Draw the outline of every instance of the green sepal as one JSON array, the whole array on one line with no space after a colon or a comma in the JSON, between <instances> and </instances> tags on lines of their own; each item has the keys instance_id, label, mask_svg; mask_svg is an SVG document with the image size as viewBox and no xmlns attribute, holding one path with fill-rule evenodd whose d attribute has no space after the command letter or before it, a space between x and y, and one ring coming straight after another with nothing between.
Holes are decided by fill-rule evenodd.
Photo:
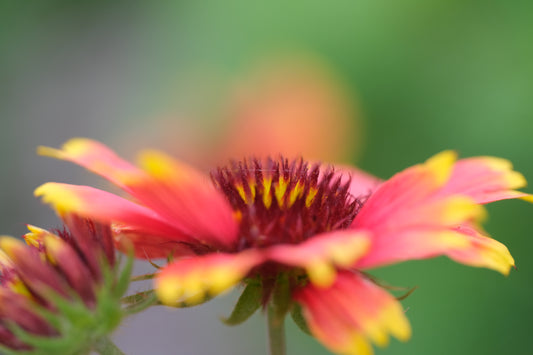
<instances>
[{"instance_id":1,"label":"green sepal","mask_svg":"<svg viewBox=\"0 0 533 355\"><path fill-rule=\"evenodd\" d=\"M299 304L295 303L292 308L290 313L293 320L296 325L305 333L311 336L313 336L303 315L301 306Z\"/></svg>"},{"instance_id":2,"label":"green sepal","mask_svg":"<svg viewBox=\"0 0 533 355\"><path fill-rule=\"evenodd\" d=\"M95 304L89 308L78 295L72 291L66 296L59 294L51 289L45 294L45 298L55 311L49 310L38 304L32 305L32 311L43 318L58 332L58 336L42 336L29 333L14 323L6 323L7 327L19 339L34 349L28 350L15 350L0 346L0 352L9 355L19 354L28 355L53 355L57 354L68 355L89 354L97 344L101 344L103 339L109 342L107 337L120 323L124 315L128 314L127 310L122 309L121 297L127 289L134 259L130 256L120 272L118 266L112 269L103 259L101 263L102 283L95 288ZM107 352L101 354L112 354Z\"/></svg>"},{"instance_id":3,"label":"green sepal","mask_svg":"<svg viewBox=\"0 0 533 355\"><path fill-rule=\"evenodd\" d=\"M157 297L154 290L150 290L148 291L142 292L122 298L121 302L128 305L124 308L124 312L128 315L135 314L140 312L144 310L153 305L157 304Z\"/></svg>"},{"instance_id":4,"label":"green sepal","mask_svg":"<svg viewBox=\"0 0 533 355\"><path fill-rule=\"evenodd\" d=\"M121 297L125 294L127 290L129 285L132 272L134 259L133 250L130 250L127 257L127 260L123 269L120 273L118 280L114 288L113 296L117 298Z\"/></svg>"},{"instance_id":5,"label":"green sepal","mask_svg":"<svg viewBox=\"0 0 533 355\"><path fill-rule=\"evenodd\" d=\"M7 355L22 355L31 354L30 352L26 351L18 350L14 350L0 344L0 354Z\"/></svg>"},{"instance_id":6,"label":"green sepal","mask_svg":"<svg viewBox=\"0 0 533 355\"><path fill-rule=\"evenodd\" d=\"M255 280L250 280L238 300L230 316L226 318L221 318L222 322L223 322L227 325L234 326L243 323L259 309L261 305L262 287L259 281Z\"/></svg>"},{"instance_id":7,"label":"green sepal","mask_svg":"<svg viewBox=\"0 0 533 355\"><path fill-rule=\"evenodd\" d=\"M157 273L153 273L151 274L140 275L132 277L131 277L130 281L132 282L141 281L150 280L155 278L156 274Z\"/></svg>"}]
</instances>

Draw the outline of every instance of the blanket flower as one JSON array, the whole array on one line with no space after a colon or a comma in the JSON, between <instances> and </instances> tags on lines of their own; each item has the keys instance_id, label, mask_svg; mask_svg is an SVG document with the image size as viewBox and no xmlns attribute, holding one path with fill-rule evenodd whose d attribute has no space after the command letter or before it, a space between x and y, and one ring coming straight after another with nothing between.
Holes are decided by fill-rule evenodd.
<instances>
[{"instance_id":1,"label":"blanket flower","mask_svg":"<svg viewBox=\"0 0 533 355\"><path fill-rule=\"evenodd\" d=\"M331 350L340 354L372 354L371 342L381 347L387 344L391 335L403 341L411 337L410 325L398 300L367 276L366 270L408 260L424 259L444 255L466 265L489 268L506 275L515 262L505 245L486 235L479 225L485 213L483 204L505 199L531 199L530 195L515 190L526 185L524 177L513 169L508 161L492 157L477 157L458 160L454 151L444 151L383 181L355 168L346 166L330 166L297 158L246 158L217 168L207 175L158 151L143 151L140 156L140 167L128 163L104 145L90 139L76 138L69 141L60 149L40 147L41 154L76 163L109 180L132 197L128 199L92 187L50 182L38 187L34 192L63 216L72 213L112 226L116 245L119 249L125 240L134 245L136 257L148 259L164 257L171 261L157 273L155 285L159 300L168 305L201 303L241 283L247 286L243 294L253 294L253 287L259 288L257 301L264 306L275 304L280 315L291 311L296 319L302 317L311 334Z\"/></svg>"}]
</instances>

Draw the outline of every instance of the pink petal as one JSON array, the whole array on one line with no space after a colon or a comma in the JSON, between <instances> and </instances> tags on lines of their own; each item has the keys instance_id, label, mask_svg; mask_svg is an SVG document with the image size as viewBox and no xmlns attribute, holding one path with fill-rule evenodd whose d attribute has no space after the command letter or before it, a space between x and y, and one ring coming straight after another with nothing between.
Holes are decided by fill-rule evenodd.
<instances>
[{"instance_id":1,"label":"pink petal","mask_svg":"<svg viewBox=\"0 0 533 355\"><path fill-rule=\"evenodd\" d=\"M174 305L180 302L184 302L188 304L195 304L201 302L208 296L214 296L231 288L243 279L250 271L254 267L260 264L265 260L263 254L257 250L247 250L243 252L235 254L218 253L178 260L170 264L161 271L156 279L155 283L157 295L162 302L169 305Z\"/></svg>"},{"instance_id":2,"label":"pink petal","mask_svg":"<svg viewBox=\"0 0 533 355\"><path fill-rule=\"evenodd\" d=\"M196 243L188 243L184 241L171 240L167 237L154 235L149 232L129 226L125 226L120 224L115 224L113 227L115 246L118 250L127 253L131 245L133 245L136 258L145 259L154 259L172 257L194 256L202 247ZM186 235L183 240L187 240Z\"/></svg>"},{"instance_id":3,"label":"pink petal","mask_svg":"<svg viewBox=\"0 0 533 355\"><path fill-rule=\"evenodd\" d=\"M525 197L530 195L514 190L526 186L526 179L519 173L512 170L512 165L508 160L492 157L475 157L460 160L456 163L452 173L448 182L441 192L442 195L459 194L470 196L479 203L487 203L499 200Z\"/></svg>"},{"instance_id":4,"label":"pink petal","mask_svg":"<svg viewBox=\"0 0 533 355\"><path fill-rule=\"evenodd\" d=\"M455 159L455 153L447 151L439 154L430 159L426 163L413 166L395 175L390 179L385 182L370 196L353 222L354 227L366 228L370 229L376 227L383 228L383 225L396 220L397 215L405 214L408 208L419 207L430 200L447 181L452 170Z\"/></svg>"},{"instance_id":5,"label":"pink petal","mask_svg":"<svg viewBox=\"0 0 533 355\"><path fill-rule=\"evenodd\" d=\"M77 138L67 141L61 150L44 147L39 148L39 153L76 163L110 180L126 191L138 201L164 218L183 233L192 236L202 243L211 244L224 248L233 245L237 236L237 227L232 210L225 198L214 188L208 177L198 172L192 168L158 152L148 151L143 154L141 160L147 171L141 170L120 158L112 151L101 143L87 139Z\"/></svg>"},{"instance_id":6,"label":"pink petal","mask_svg":"<svg viewBox=\"0 0 533 355\"><path fill-rule=\"evenodd\" d=\"M365 204L353 222L353 227L370 231L372 235L371 249L356 263L359 268L369 268L412 259L423 259L445 254L468 248L469 242L463 234L455 232L452 228L478 220L484 216L484 209L468 197L457 195L441 195L441 191L453 169L454 153L444 152L432 158L425 163L406 169L381 185Z\"/></svg>"},{"instance_id":7,"label":"pink petal","mask_svg":"<svg viewBox=\"0 0 533 355\"><path fill-rule=\"evenodd\" d=\"M62 215L72 213L104 223L110 224L114 222L124 223L165 237L169 240L183 241L184 240L189 241L194 240L190 237L185 237L183 233L171 225L168 222L151 210L147 208L110 193L90 187L57 183L46 183L35 190L35 196L41 196L43 201L51 205Z\"/></svg>"},{"instance_id":8,"label":"pink petal","mask_svg":"<svg viewBox=\"0 0 533 355\"><path fill-rule=\"evenodd\" d=\"M379 233L379 237L372 239L371 250L356 263L356 267L360 269L368 269L410 260L417 260L436 257L442 255L447 255L469 248L469 243L463 235L450 229L438 228L433 229L427 228L418 230L413 228Z\"/></svg>"},{"instance_id":9,"label":"pink petal","mask_svg":"<svg viewBox=\"0 0 533 355\"><path fill-rule=\"evenodd\" d=\"M304 316L313 335L326 346L334 352L345 354L373 354L370 341L380 346L387 345L390 334L403 341L407 340L410 336L411 330L401 306L394 298L381 288L357 273L343 272L338 274L334 284L329 288L319 288L311 284L294 293L293 298L302 305Z\"/></svg>"},{"instance_id":10,"label":"pink petal","mask_svg":"<svg viewBox=\"0 0 533 355\"><path fill-rule=\"evenodd\" d=\"M497 271L507 276L511 268L515 265L514 260L506 246L499 242L483 235L475 228L471 226L461 226L454 229L457 232L463 235L468 242L468 246L454 250L449 251L447 254L450 258L458 262L477 267L486 267Z\"/></svg>"},{"instance_id":11,"label":"pink petal","mask_svg":"<svg viewBox=\"0 0 533 355\"><path fill-rule=\"evenodd\" d=\"M311 281L316 285L322 287L328 287L335 280L337 267L346 268L354 265L359 258L368 250L370 243L368 235L360 231L348 230L341 230L316 236L302 243L294 245L282 245L274 246L265 250L264 253L270 260L284 264L299 267L305 269Z\"/></svg>"},{"instance_id":12,"label":"pink petal","mask_svg":"<svg viewBox=\"0 0 533 355\"><path fill-rule=\"evenodd\" d=\"M208 177L189 166L173 159L165 154L155 151L145 151L140 155L141 164L157 183L138 187L142 192L135 196L159 214L172 222L181 230L188 234L192 235L201 242L226 247L233 246L237 238L238 225L233 211L225 197L216 189Z\"/></svg>"},{"instance_id":13,"label":"pink petal","mask_svg":"<svg viewBox=\"0 0 533 355\"><path fill-rule=\"evenodd\" d=\"M61 149L56 149L42 146L37 149L39 154L75 163L105 178L129 192L128 185L135 181L148 178L144 172L115 154L111 149L99 142L85 138L73 138L66 142Z\"/></svg>"}]
</instances>

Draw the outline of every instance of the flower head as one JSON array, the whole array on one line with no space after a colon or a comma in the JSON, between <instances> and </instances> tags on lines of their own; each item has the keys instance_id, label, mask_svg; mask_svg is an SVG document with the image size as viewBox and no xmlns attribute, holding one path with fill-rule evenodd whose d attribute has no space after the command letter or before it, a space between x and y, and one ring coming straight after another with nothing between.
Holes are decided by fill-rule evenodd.
<instances>
[{"instance_id":1,"label":"flower head","mask_svg":"<svg viewBox=\"0 0 533 355\"><path fill-rule=\"evenodd\" d=\"M211 172L211 178L161 153L150 151L141 154L142 169L124 161L102 144L86 139L72 139L61 150L41 148L41 153L77 163L112 181L133 197L131 201L91 187L49 183L38 188L35 192L62 214L74 212L100 222L112 224L116 243L125 238L133 243L136 255L142 258L171 257L172 261L157 274L156 289L161 302L171 305L200 303L242 282L248 285L240 301L252 300L258 305L248 308L252 310L275 303L281 316L290 311L297 321L303 317L312 334L333 351L344 354L367 354L372 352L370 342L384 346L391 335L403 341L410 337L410 327L399 302L362 272L374 267L415 259L422 259L444 255L464 264L490 268L506 275L515 262L505 246L484 234L478 225L485 212L481 204L503 199L531 197L514 189L525 186L525 179L504 160L488 157L469 158L457 161L454 151L443 152L384 181L350 167L331 167L298 159L272 158L235 161ZM246 319L242 314L230 317L229 322Z\"/></svg>"},{"instance_id":2,"label":"flower head","mask_svg":"<svg viewBox=\"0 0 533 355\"><path fill-rule=\"evenodd\" d=\"M28 245L17 239L5 236L0 238L0 349L7 354L22 350L32 354L47 354L51 353L72 354L88 353L101 338L105 337L119 324L122 314L120 299L125 290L124 280L117 282L120 278L117 274L115 255L112 239L111 230L105 226L72 214L65 214L65 221L68 228L52 232L33 226L28 226L30 232L23 236ZM129 279L129 269L121 278Z\"/></svg>"}]
</instances>

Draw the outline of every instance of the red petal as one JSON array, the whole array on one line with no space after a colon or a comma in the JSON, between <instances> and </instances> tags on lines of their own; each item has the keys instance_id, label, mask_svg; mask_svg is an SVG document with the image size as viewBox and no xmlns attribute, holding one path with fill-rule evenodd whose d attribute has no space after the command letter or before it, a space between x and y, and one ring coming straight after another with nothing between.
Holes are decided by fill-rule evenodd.
<instances>
[{"instance_id":1,"label":"red petal","mask_svg":"<svg viewBox=\"0 0 533 355\"><path fill-rule=\"evenodd\" d=\"M497 271L505 275L509 273L510 269L514 266L514 260L506 246L499 242L491 238L482 235L479 231L472 227L468 226L462 226L455 229L455 231L463 235L468 242L468 246L451 251L446 254L451 258L456 261L472 266L489 268Z\"/></svg>"},{"instance_id":2,"label":"red petal","mask_svg":"<svg viewBox=\"0 0 533 355\"><path fill-rule=\"evenodd\" d=\"M265 259L262 253L257 250L247 250L243 252L235 254L229 254L219 253L179 260L164 268L159 274L156 280L156 289L158 296L163 303L171 305L181 302L193 304L203 301L207 296L214 296L234 286L247 275L252 268L262 263Z\"/></svg>"},{"instance_id":3,"label":"red petal","mask_svg":"<svg viewBox=\"0 0 533 355\"><path fill-rule=\"evenodd\" d=\"M204 243L230 247L236 242L238 226L231 207L226 199L213 185L209 178L187 165L177 161L162 153L154 151L145 151L141 156L141 163L158 184L140 187L145 192L136 196L141 199L141 201L155 210L160 215L171 221L181 230Z\"/></svg>"},{"instance_id":4,"label":"red petal","mask_svg":"<svg viewBox=\"0 0 533 355\"><path fill-rule=\"evenodd\" d=\"M487 203L499 200L525 197L530 195L514 190L526 186L526 179L519 173L512 170L512 165L508 160L492 157L475 157L459 160L455 165L449 181L441 192L442 195L459 194L470 196L479 203Z\"/></svg>"},{"instance_id":5,"label":"red petal","mask_svg":"<svg viewBox=\"0 0 533 355\"><path fill-rule=\"evenodd\" d=\"M76 163L112 181L130 194L138 201L154 211L160 216L164 218L183 233L192 236L201 242L221 247L227 247L233 244L237 236L237 225L232 214L232 210L225 198L215 189L207 177L192 168L158 152L148 151L141 155L141 159L146 171L141 170L120 158L111 150L101 143L87 139L77 138L67 141L61 150L44 147L39 148L39 153ZM159 234L158 230L152 233Z\"/></svg>"},{"instance_id":6,"label":"red petal","mask_svg":"<svg viewBox=\"0 0 533 355\"><path fill-rule=\"evenodd\" d=\"M484 215L484 209L468 197L457 195L442 195L441 191L453 169L454 153L444 152L430 159L426 163L409 168L393 177L381 185L365 204L353 222L353 227L370 230L372 234L371 250L357 263L358 267L369 268L412 259L421 259L449 253L468 247L469 243L465 236L450 229L460 225L478 220Z\"/></svg>"},{"instance_id":7,"label":"red petal","mask_svg":"<svg viewBox=\"0 0 533 355\"><path fill-rule=\"evenodd\" d=\"M387 345L390 334L403 341L409 339L411 331L409 324L399 303L383 289L356 273L344 272L338 274L334 284L329 288L318 288L310 284L293 295L294 299L302 305L303 313L314 336L334 352L345 354L372 354L372 349L369 343L371 341L380 346Z\"/></svg>"},{"instance_id":8,"label":"red petal","mask_svg":"<svg viewBox=\"0 0 533 355\"><path fill-rule=\"evenodd\" d=\"M39 154L75 163L107 179L129 192L129 183L148 178L144 172L115 154L111 149L99 142L84 138L73 138L66 142L61 149L56 149L48 147L38 147Z\"/></svg>"},{"instance_id":9,"label":"red petal","mask_svg":"<svg viewBox=\"0 0 533 355\"><path fill-rule=\"evenodd\" d=\"M169 240L183 240L185 239L182 232L174 227L168 222L151 210L147 208L110 193L92 187L55 183L46 183L35 190L35 196L42 196L43 201L50 204L61 214L72 213L104 223L120 222L146 230L152 231L152 233L168 237ZM186 240L192 240L190 237Z\"/></svg>"},{"instance_id":10,"label":"red petal","mask_svg":"<svg viewBox=\"0 0 533 355\"><path fill-rule=\"evenodd\" d=\"M264 253L270 260L284 264L300 267L305 269L311 281L315 284L322 287L330 286L335 279L337 267L346 268L352 266L368 249L370 242L368 235L360 231L348 230L342 230L315 236L311 239L296 245L282 245L274 246L265 250Z\"/></svg>"}]
</instances>

